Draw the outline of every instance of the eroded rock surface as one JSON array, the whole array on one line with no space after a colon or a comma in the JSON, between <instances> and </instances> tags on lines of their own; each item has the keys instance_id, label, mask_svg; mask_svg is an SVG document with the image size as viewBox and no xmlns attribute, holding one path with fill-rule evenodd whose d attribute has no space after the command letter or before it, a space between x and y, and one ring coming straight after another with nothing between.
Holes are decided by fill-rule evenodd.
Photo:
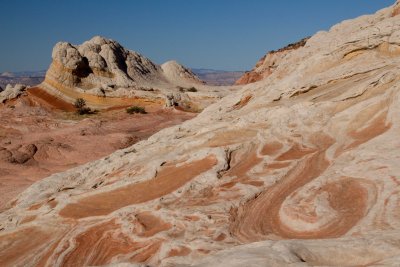
<instances>
[{"instance_id":1,"label":"eroded rock surface","mask_svg":"<svg viewBox=\"0 0 400 267\"><path fill-rule=\"evenodd\" d=\"M26 86L21 84L17 84L14 86L8 84L4 90L0 90L0 103L3 103L7 101L8 100L13 99L19 96L25 91L26 87Z\"/></svg>"},{"instance_id":2,"label":"eroded rock surface","mask_svg":"<svg viewBox=\"0 0 400 267\"><path fill-rule=\"evenodd\" d=\"M277 69L280 63L287 55L296 50L306 45L306 43L309 38L309 36L295 43L290 44L283 48L279 49L275 51L274 50L269 52L260 59L252 70L243 74L235 83L237 85L243 85L256 82L261 80L267 77L273 73L275 69Z\"/></svg>"},{"instance_id":3,"label":"eroded rock surface","mask_svg":"<svg viewBox=\"0 0 400 267\"><path fill-rule=\"evenodd\" d=\"M272 73L261 81L246 86L207 108L195 118L173 127L162 130L148 139L97 161L54 175L34 184L17 197L0 216L0 262L2 266L26 265L64 266L145 264L156 266L396 266L400 257L400 226L399 222L400 176L400 17L392 15L396 7L389 7L374 14L343 22L331 28L329 32L320 32L310 38L304 46L287 54Z\"/></svg>"},{"instance_id":4,"label":"eroded rock surface","mask_svg":"<svg viewBox=\"0 0 400 267\"><path fill-rule=\"evenodd\" d=\"M207 86L191 71L175 61L169 61L161 65L157 65L147 58L136 52L124 48L116 41L97 36L79 45L75 45L65 42L58 42L53 49L52 56L52 62L46 74L45 80L40 86L48 92L72 104L76 98L84 98L88 105L101 109L110 107L114 103L107 103L107 99L113 98L118 103L118 99L135 98L147 99L152 101L159 100L163 101L167 94L179 92L181 88L196 87L196 92L189 93L185 92L187 101L181 104L183 108L194 110L203 108L230 92L229 88L218 88Z\"/></svg>"},{"instance_id":5,"label":"eroded rock surface","mask_svg":"<svg viewBox=\"0 0 400 267\"><path fill-rule=\"evenodd\" d=\"M161 104L142 103L138 102L137 104L145 107L147 114L142 115L137 114L133 115L126 113L125 109L114 109L97 113L86 117L77 115L75 109L72 105L50 95L40 88L28 88L20 98L8 100L5 105L0 105L0 195L0 209L4 209L5 204L33 183L54 173L60 172L100 158L117 150L128 147L137 142L144 139L163 128L180 123L185 120L192 118L197 114L182 112L172 109L164 110Z\"/></svg>"}]
</instances>

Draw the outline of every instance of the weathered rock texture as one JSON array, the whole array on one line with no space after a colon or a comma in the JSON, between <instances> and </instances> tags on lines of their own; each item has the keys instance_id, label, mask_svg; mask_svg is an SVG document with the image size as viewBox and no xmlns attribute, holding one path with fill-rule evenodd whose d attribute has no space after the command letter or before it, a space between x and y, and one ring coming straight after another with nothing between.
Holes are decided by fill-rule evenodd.
<instances>
[{"instance_id":1,"label":"weathered rock texture","mask_svg":"<svg viewBox=\"0 0 400 267\"><path fill-rule=\"evenodd\" d=\"M0 103L3 103L8 100L15 98L19 96L25 91L26 87L25 85L17 84L14 86L8 84L4 90L0 90Z\"/></svg>"},{"instance_id":2,"label":"weathered rock texture","mask_svg":"<svg viewBox=\"0 0 400 267\"><path fill-rule=\"evenodd\" d=\"M139 87L147 83L151 80L163 80L162 74L162 70L148 59L137 53L132 51L128 51L115 41L97 36L79 46L64 42L57 43L53 50L52 57L53 61L46 75L46 82L55 85L56 87L63 86L74 88L78 87L84 90L89 90L94 88L113 91L116 88Z\"/></svg>"},{"instance_id":3,"label":"weathered rock texture","mask_svg":"<svg viewBox=\"0 0 400 267\"><path fill-rule=\"evenodd\" d=\"M190 87L195 86L198 90L197 94L187 95L188 103L181 103L203 108L208 105L211 99L215 101L229 92L223 88L215 93L215 88L204 86L202 81L191 71L174 61L170 61L160 66L136 52L125 49L118 42L98 36L80 45L74 45L64 42L57 43L53 49L51 65L46 74L45 80L40 86L52 94L72 103L77 98L84 98L88 105L98 108L105 108L111 105L105 98L140 98L152 100L157 99L165 99L168 93L179 93L179 87Z\"/></svg>"},{"instance_id":4,"label":"weathered rock texture","mask_svg":"<svg viewBox=\"0 0 400 267\"><path fill-rule=\"evenodd\" d=\"M164 130L143 141L100 160L49 177L33 185L16 198L0 216L2 232L0 236L0 262L2 266L25 265L67 266L100 265L123 263L145 263L151 266L297 266L390 266L398 264L400 257L400 214L399 209L400 189L400 16L393 16L394 8L390 7L375 14L340 23L327 32L319 32L308 40L305 46L291 52L281 60L277 68L264 80L250 85L210 106L194 119Z\"/></svg>"},{"instance_id":5,"label":"weathered rock texture","mask_svg":"<svg viewBox=\"0 0 400 267\"><path fill-rule=\"evenodd\" d=\"M4 208L5 204L16 196L33 183L52 174L66 170L103 157L119 149L127 147L150 136L161 129L178 124L187 119L192 118L197 114L170 109L163 109L162 103L155 105L137 102L132 104L143 106L148 114L140 114L130 115L123 109L114 109L100 112L87 117L76 115L74 106L50 95L40 88L34 87L26 90L23 95L15 99L8 100L5 105L0 105L0 211Z\"/></svg>"},{"instance_id":6,"label":"weathered rock texture","mask_svg":"<svg viewBox=\"0 0 400 267\"><path fill-rule=\"evenodd\" d=\"M181 81L186 81L188 85L189 84L203 84L204 82L199 79L191 70L186 68L175 61L169 61L161 65L164 75L171 83L175 83Z\"/></svg>"},{"instance_id":7,"label":"weathered rock texture","mask_svg":"<svg viewBox=\"0 0 400 267\"><path fill-rule=\"evenodd\" d=\"M275 69L279 67L280 63L287 55L296 50L306 45L306 43L309 38L309 36L295 43L287 45L286 47L279 49L275 51L274 50L269 52L259 60L255 66L251 71L247 72L240 77L235 83L237 85L243 85L256 82L261 80L267 77L273 73Z\"/></svg>"}]
</instances>

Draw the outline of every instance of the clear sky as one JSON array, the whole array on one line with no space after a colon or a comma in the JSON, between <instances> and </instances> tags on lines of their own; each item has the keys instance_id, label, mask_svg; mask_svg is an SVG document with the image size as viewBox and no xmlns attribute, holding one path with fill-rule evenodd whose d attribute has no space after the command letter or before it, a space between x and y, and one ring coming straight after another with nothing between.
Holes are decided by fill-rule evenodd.
<instances>
[{"instance_id":1,"label":"clear sky","mask_svg":"<svg viewBox=\"0 0 400 267\"><path fill-rule=\"evenodd\" d=\"M258 59L268 51L279 48L321 30L327 30L333 25L343 20L374 12L395 2L395 0L228 0L79 0L0 0L0 72L9 71L40 70L47 69L51 59L52 48L56 42L63 40L77 45L97 34L116 40L128 49L137 51L159 64L170 59L174 59L189 67L229 70L244 70L251 69Z\"/></svg>"}]
</instances>

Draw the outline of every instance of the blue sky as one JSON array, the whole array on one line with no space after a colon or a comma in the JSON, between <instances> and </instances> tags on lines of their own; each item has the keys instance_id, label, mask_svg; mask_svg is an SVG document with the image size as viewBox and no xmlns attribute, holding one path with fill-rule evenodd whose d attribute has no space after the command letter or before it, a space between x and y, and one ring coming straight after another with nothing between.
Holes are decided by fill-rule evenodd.
<instances>
[{"instance_id":1,"label":"blue sky","mask_svg":"<svg viewBox=\"0 0 400 267\"><path fill-rule=\"evenodd\" d=\"M100 35L116 40L129 49L137 51L159 64L170 59L174 59L189 67L200 68L210 68L228 70L244 70L251 69L258 59L268 51L279 48L321 30L326 30L340 21L370 13L393 4L395 0L288 0L284 1L252 0L130 0L111 1L99 0L0 0L0 72L9 71L38 70L47 69L51 59L52 46L60 40L78 44L96 35Z\"/></svg>"}]
</instances>

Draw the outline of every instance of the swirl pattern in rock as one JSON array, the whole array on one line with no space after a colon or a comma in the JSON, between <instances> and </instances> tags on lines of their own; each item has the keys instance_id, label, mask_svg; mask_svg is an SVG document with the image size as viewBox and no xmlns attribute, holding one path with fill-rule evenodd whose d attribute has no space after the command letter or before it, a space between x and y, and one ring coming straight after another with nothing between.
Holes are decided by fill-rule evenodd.
<instances>
[{"instance_id":1,"label":"swirl pattern in rock","mask_svg":"<svg viewBox=\"0 0 400 267\"><path fill-rule=\"evenodd\" d=\"M400 16L394 16L396 5L374 14L343 22L326 32L320 32L308 39L305 45L291 51L268 77L256 83L246 85L207 108L195 118L173 127L165 129L145 140L102 159L49 177L32 185L15 199L8 210L1 213L0 258L4 266L23 265L67 266L90 265L146 264L152 266L244 266L295 266L396 266L400 257L400 164ZM31 232L31 238L26 238L26 232Z\"/></svg>"}]
</instances>

